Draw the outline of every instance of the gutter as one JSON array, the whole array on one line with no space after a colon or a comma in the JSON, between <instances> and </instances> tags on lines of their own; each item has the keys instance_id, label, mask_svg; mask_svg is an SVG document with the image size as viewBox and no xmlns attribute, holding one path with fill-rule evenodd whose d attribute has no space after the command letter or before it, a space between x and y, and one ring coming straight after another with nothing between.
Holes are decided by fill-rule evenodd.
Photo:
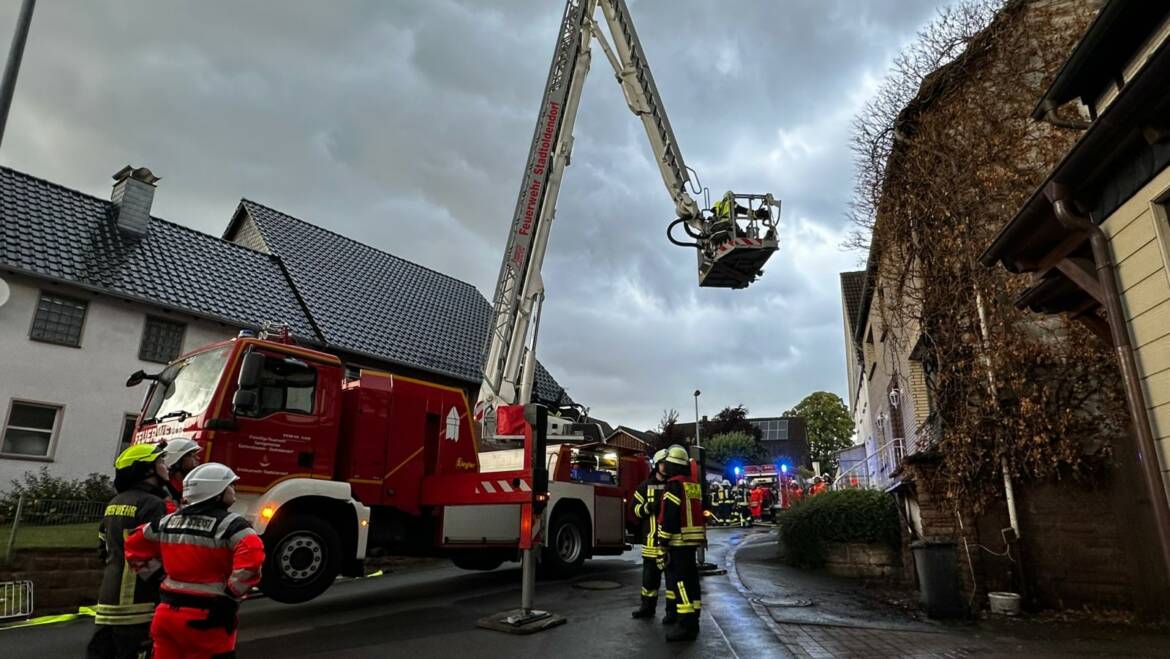
<instances>
[{"instance_id":1,"label":"gutter","mask_svg":"<svg viewBox=\"0 0 1170 659\"><path fill-rule=\"evenodd\" d=\"M1164 575L1170 575L1170 511L1145 398L1138 372L1137 362L1126 324L1115 269L1104 230L1088 218L1078 215L1074 209L1071 190L1066 186L1052 182L1045 189L1045 194L1051 203L1056 217L1060 224L1071 232L1085 233L1089 236L1099 281L1104 295L1104 305L1121 373L1130 414L1137 438L1136 455L1140 468L1145 491L1149 499ZM1162 588L1161 599L1166 599L1165 582Z\"/></svg>"}]
</instances>

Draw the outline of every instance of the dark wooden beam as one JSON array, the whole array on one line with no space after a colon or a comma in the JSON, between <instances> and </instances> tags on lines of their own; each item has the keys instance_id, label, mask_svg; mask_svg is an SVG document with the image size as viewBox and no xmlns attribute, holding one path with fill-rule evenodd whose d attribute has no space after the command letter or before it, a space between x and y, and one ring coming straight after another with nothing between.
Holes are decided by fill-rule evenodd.
<instances>
[{"instance_id":1,"label":"dark wooden beam","mask_svg":"<svg viewBox=\"0 0 1170 659\"><path fill-rule=\"evenodd\" d=\"M1088 234L1079 232L1074 232L1069 234L1040 259L1037 265L1039 270L1045 270L1054 266L1060 261L1080 247L1080 246L1088 241Z\"/></svg>"},{"instance_id":2,"label":"dark wooden beam","mask_svg":"<svg viewBox=\"0 0 1170 659\"><path fill-rule=\"evenodd\" d=\"M1085 315L1072 316L1073 319L1083 324L1105 343L1110 346L1114 345L1113 339L1108 322L1096 314L1083 314Z\"/></svg>"},{"instance_id":3,"label":"dark wooden beam","mask_svg":"<svg viewBox=\"0 0 1170 659\"><path fill-rule=\"evenodd\" d=\"M1104 293L1101 285L1097 277L1093 263L1089 259L1081 258L1063 258L1054 266L1070 280L1099 303L1104 305Z\"/></svg>"}]
</instances>

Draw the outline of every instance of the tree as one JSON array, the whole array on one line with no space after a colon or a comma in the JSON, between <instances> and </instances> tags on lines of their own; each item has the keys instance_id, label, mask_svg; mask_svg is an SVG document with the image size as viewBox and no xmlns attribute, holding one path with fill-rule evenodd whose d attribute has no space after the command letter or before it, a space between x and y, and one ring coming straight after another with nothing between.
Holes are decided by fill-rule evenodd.
<instances>
[{"instance_id":1,"label":"tree","mask_svg":"<svg viewBox=\"0 0 1170 659\"><path fill-rule=\"evenodd\" d=\"M702 424L703 437L713 437L717 435L733 433L744 433L758 442L761 436L761 432L747 420L748 410L741 403L734 407L726 407L713 417ZM704 445L708 444L703 440Z\"/></svg>"},{"instance_id":2,"label":"tree","mask_svg":"<svg viewBox=\"0 0 1170 659\"><path fill-rule=\"evenodd\" d=\"M752 436L743 432L732 432L713 435L703 443L708 459L728 465L733 462L744 464L757 464L767 461L767 456L764 450Z\"/></svg>"},{"instance_id":3,"label":"tree","mask_svg":"<svg viewBox=\"0 0 1170 659\"><path fill-rule=\"evenodd\" d=\"M657 430L654 434L656 438L651 448L655 451L668 447L673 444L681 444L685 439L677 427L679 415L678 411L672 408L668 410L664 410L658 426Z\"/></svg>"},{"instance_id":4,"label":"tree","mask_svg":"<svg viewBox=\"0 0 1170 659\"><path fill-rule=\"evenodd\" d=\"M830 392L818 391L807 396L793 408L783 415L805 419L811 460L820 462L822 472L832 472L836 467L836 460L832 457L835 452L851 446L854 432L854 423L844 403L840 397Z\"/></svg>"}]
</instances>

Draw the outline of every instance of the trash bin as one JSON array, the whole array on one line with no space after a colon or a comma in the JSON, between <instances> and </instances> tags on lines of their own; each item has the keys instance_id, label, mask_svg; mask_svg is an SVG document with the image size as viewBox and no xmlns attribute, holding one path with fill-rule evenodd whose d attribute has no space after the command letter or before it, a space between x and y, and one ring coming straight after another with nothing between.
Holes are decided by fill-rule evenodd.
<instances>
[{"instance_id":1,"label":"trash bin","mask_svg":"<svg viewBox=\"0 0 1170 659\"><path fill-rule=\"evenodd\" d=\"M927 615L932 618L952 618L965 616L967 612L962 598L958 572L956 544L952 542L929 542L919 541L911 544L920 590L920 600Z\"/></svg>"}]
</instances>

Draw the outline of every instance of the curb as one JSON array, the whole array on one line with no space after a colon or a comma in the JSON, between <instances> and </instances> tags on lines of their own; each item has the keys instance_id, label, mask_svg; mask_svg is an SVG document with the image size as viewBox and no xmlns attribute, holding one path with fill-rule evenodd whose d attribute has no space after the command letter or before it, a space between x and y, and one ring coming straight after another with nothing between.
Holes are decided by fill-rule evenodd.
<instances>
[{"instance_id":1,"label":"curb","mask_svg":"<svg viewBox=\"0 0 1170 659\"><path fill-rule=\"evenodd\" d=\"M727 569L727 575L731 584L746 600L761 621L776 637L783 647L783 636L778 624L771 616L764 605L755 601L752 596L753 592L741 581L736 564L736 554L742 549L759 544L765 541L748 542L746 538L735 545L727 552L724 563ZM749 537L766 537L772 534L763 535L754 535Z\"/></svg>"}]
</instances>

